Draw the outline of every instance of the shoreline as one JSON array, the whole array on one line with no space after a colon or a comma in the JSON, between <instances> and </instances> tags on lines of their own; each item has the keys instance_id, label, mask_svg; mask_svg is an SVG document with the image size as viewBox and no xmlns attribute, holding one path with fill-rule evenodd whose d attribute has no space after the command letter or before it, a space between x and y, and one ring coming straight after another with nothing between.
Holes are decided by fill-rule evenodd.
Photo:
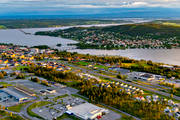
<instances>
[{"instance_id":1,"label":"shoreline","mask_svg":"<svg viewBox=\"0 0 180 120\"><path fill-rule=\"evenodd\" d=\"M66 39L59 37L40 36L31 35L27 35L21 32L17 29L7 29L5 30L0 30L0 34L2 34L1 39L1 43L11 43L19 45L26 45L30 46L39 45L47 45L51 47L52 48L60 49L62 47L57 47L56 45L60 43L61 43L64 50L66 49L68 51L74 52L78 51L79 53L86 54L90 51L93 56L93 54L98 55L107 55L112 56L110 55L127 57L139 60L139 59L150 60L151 60L154 62L162 63L171 65L180 65L180 57L178 53L180 53L180 49L179 48L165 49L140 49L134 48L136 49L115 50L110 50L92 49L80 49L81 52L79 52L79 49L72 48L74 49L70 51L71 47L66 45L77 41L70 39ZM34 28L36 29L25 29L25 32L35 32L39 30L40 29ZM158 52L148 53L150 52L144 52L144 55L142 51L158 51ZM49 30L49 28L45 28L45 30ZM165 51L164 53L160 52L159 51ZM130 51L136 51L134 52L128 52ZM156 60L157 58L161 60ZM59 28L55 28L53 29L57 29ZM88 52L84 52L84 51L88 51ZM146 57L141 57L144 56ZM108 54L107 52L108 50Z\"/></svg>"}]
</instances>

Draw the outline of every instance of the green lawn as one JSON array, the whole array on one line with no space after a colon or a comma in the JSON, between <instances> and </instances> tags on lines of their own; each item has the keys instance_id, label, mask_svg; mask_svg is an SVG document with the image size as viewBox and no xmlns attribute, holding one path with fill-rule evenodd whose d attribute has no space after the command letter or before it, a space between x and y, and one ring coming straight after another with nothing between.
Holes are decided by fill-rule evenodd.
<instances>
[{"instance_id":1,"label":"green lawn","mask_svg":"<svg viewBox=\"0 0 180 120\"><path fill-rule=\"evenodd\" d=\"M25 102L27 103L22 103L14 106L8 107L8 110L15 112L20 112L23 106L27 105L29 102Z\"/></svg>"},{"instance_id":2,"label":"green lawn","mask_svg":"<svg viewBox=\"0 0 180 120\"><path fill-rule=\"evenodd\" d=\"M89 65L90 63L82 61L78 62L77 63L77 64L85 66Z\"/></svg>"},{"instance_id":3,"label":"green lawn","mask_svg":"<svg viewBox=\"0 0 180 120\"><path fill-rule=\"evenodd\" d=\"M52 103L48 101L42 101L34 103L27 108L27 112L30 116L35 117L40 119L44 119L42 117L38 115L33 112L32 113L32 109L33 109L44 106Z\"/></svg>"},{"instance_id":4,"label":"green lawn","mask_svg":"<svg viewBox=\"0 0 180 120\"><path fill-rule=\"evenodd\" d=\"M57 100L68 96L70 95L66 94L64 95L55 97L54 99L53 97L53 101L57 101Z\"/></svg>"},{"instance_id":5,"label":"green lawn","mask_svg":"<svg viewBox=\"0 0 180 120\"><path fill-rule=\"evenodd\" d=\"M0 25L0 29L6 29L6 27L2 25Z\"/></svg>"},{"instance_id":6,"label":"green lawn","mask_svg":"<svg viewBox=\"0 0 180 120\"><path fill-rule=\"evenodd\" d=\"M78 84L80 82L76 81L68 81L70 82L66 82L66 85L70 87L72 87L74 85Z\"/></svg>"},{"instance_id":7,"label":"green lawn","mask_svg":"<svg viewBox=\"0 0 180 120\"><path fill-rule=\"evenodd\" d=\"M17 65L16 70L23 70L21 69L30 68L28 66L18 66Z\"/></svg>"},{"instance_id":8,"label":"green lawn","mask_svg":"<svg viewBox=\"0 0 180 120\"><path fill-rule=\"evenodd\" d=\"M93 66L101 69L109 70L108 69L108 67L103 65L97 65Z\"/></svg>"},{"instance_id":9,"label":"green lawn","mask_svg":"<svg viewBox=\"0 0 180 120\"><path fill-rule=\"evenodd\" d=\"M3 85L5 87L12 86L12 85L5 82L0 82L0 85Z\"/></svg>"},{"instance_id":10,"label":"green lawn","mask_svg":"<svg viewBox=\"0 0 180 120\"><path fill-rule=\"evenodd\" d=\"M127 66L131 67L130 66L136 67L140 66L136 63L122 63L122 65ZM150 65L146 64L140 64L144 67L150 67Z\"/></svg>"}]
</instances>

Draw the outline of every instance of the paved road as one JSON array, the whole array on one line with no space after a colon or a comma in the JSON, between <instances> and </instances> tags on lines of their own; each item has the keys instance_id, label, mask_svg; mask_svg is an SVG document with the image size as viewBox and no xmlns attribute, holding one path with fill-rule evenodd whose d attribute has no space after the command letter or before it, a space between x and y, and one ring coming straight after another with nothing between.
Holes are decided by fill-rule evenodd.
<instances>
[{"instance_id":1,"label":"paved road","mask_svg":"<svg viewBox=\"0 0 180 120\"><path fill-rule=\"evenodd\" d=\"M71 64L68 64L68 65L78 69L81 70L83 70L81 71L86 73L87 72L93 75L100 76L106 78L107 78L120 82L122 82L129 85L137 87L142 89L156 93L164 96L170 97L170 94L165 92L159 91L149 88L145 86L140 85L130 82L129 82L116 78L105 75L100 74L95 72L96 71L90 70L89 70L82 68L79 67ZM180 97L173 95L173 98L180 101Z\"/></svg>"},{"instance_id":2,"label":"paved road","mask_svg":"<svg viewBox=\"0 0 180 120\"><path fill-rule=\"evenodd\" d=\"M22 109L20 113L21 114L28 118L28 119L33 120L39 120L39 119L35 117L31 117L27 112L27 108L34 103L38 101L33 101L35 102L32 102L28 104L24 107Z\"/></svg>"},{"instance_id":3,"label":"paved road","mask_svg":"<svg viewBox=\"0 0 180 120\"><path fill-rule=\"evenodd\" d=\"M154 84L150 82L147 81L147 83L150 83L152 85L144 85L146 84L142 85L145 86L158 89L162 90L171 89L170 87L160 85L156 84ZM128 79L129 79L134 82L136 81L133 81L133 76L128 75ZM111 72L112 75L118 75L118 73L113 73ZM106 73L110 73L108 71L104 71ZM125 75L127 75L126 73ZM138 83L137 81L136 83ZM139 82L139 84L140 84L140 83ZM167 89L164 89L165 88Z\"/></svg>"}]
</instances>

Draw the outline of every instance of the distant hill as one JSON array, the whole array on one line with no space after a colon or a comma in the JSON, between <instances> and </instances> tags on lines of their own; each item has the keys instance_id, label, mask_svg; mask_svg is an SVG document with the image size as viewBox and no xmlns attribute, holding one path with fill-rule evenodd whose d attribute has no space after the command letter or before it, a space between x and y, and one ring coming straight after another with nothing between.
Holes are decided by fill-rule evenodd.
<instances>
[{"instance_id":1,"label":"distant hill","mask_svg":"<svg viewBox=\"0 0 180 120\"><path fill-rule=\"evenodd\" d=\"M126 25L116 26L101 28L100 27L101 31L107 32L111 31L112 32L117 32L122 34L126 34L132 36L144 36L149 35L153 37L154 38L160 37L161 38L172 37L176 37L180 38L180 27L176 26L171 26L160 24L148 23L144 23L146 24L132 24Z\"/></svg>"},{"instance_id":2,"label":"distant hill","mask_svg":"<svg viewBox=\"0 0 180 120\"><path fill-rule=\"evenodd\" d=\"M80 19L11 19L3 20L5 19L0 19L0 30L2 27L3 26L9 29L26 28L39 28L56 27L65 26L82 25L99 24L107 24L122 23L129 22L131 21L117 20L100 20L92 19L94 20Z\"/></svg>"},{"instance_id":3,"label":"distant hill","mask_svg":"<svg viewBox=\"0 0 180 120\"><path fill-rule=\"evenodd\" d=\"M0 29L6 29L6 27L2 25L0 25Z\"/></svg>"},{"instance_id":4,"label":"distant hill","mask_svg":"<svg viewBox=\"0 0 180 120\"><path fill-rule=\"evenodd\" d=\"M176 26L167 25L151 23L146 23L142 24L143 23L139 24L131 24L115 26L102 27L98 27L82 28L83 27L75 28L77 27L64 30L62 30L51 32L38 32L35 34L44 35L57 36L61 35L62 32L72 33L75 32L81 32L85 30L88 31L105 32L119 33L120 34L132 36L132 37L141 36L147 37L148 36L154 38L163 38L172 37L176 37L180 38L180 27Z\"/></svg>"}]
</instances>

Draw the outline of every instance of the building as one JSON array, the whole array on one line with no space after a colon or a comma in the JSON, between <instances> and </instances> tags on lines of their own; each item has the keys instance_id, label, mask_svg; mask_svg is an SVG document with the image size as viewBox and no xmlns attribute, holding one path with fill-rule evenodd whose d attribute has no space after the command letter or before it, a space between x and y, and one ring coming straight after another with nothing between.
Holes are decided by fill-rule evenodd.
<instances>
[{"instance_id":1,"label":"building","mask_svg":"<svg viewBox=\"0 0 180 120\"><path fill-rule=\"evenodd\" d=\"M8 101L9 98L15 98L13 99L19 102L22 102L28 100L29 96L25 94L20 91L19 91L13 87L9 87L7 88L1 89L0 93L1 91L1 95L2 93L4 97L5 95L6 99L2 100L4 101L4 100Z\"/></svg>"},{"instance_id":2,"label":"building","mask_svg":"<svg viewBox=\"0 0 180 120\"><path fill-rule=\"evenodd\" d=\"M103 108L101 108L92 104L88 103L83 103L85 104L81 104L74 107L69 107L68 111L66 111L67 114L72 115L73 115L84 120L92 120L102 118L100 117L108 113L108 110L107 110Z\"/></svg>"},{"instance_id":3,"label":"building","mask_svg":"<svg viewBox=\"0 0 180 120\"><path fill-rule=\"evenodd\" d=\"M31 52L34 54L39 53L39 49L37 48L31 48Z\"/></svg>"},{"instance_id":4,"label":"building","mask_svg":"<svg viewBox=\"0 0 180 120\"><path fill-rule=\"evenodd\" d=\"M140 78L140 79L148 81L154 80L155 78L155 76L151 74L146 73L146 74L141 75Z\"/></svg>"},{"instance_id":5,"label":"building","mask_svg":"<svg viewBox=\"0 0 180 120\"><path fill-rule=\"evenodd\" d=\"M46 92L50 93L51 94L52 94L56 93L56 90L50 89L46 89Z\"/></svg>"},{"instance_id":6,"label":"building","mask_svg":"<svg viewBox=\"0 0 180 120\"><path fill-rule=\"evenodd\" d=\"M24 93L28 95L29 96L36 96L36 94L30 91L19 86L16 86L15 89Z\"/></svg>"},{"instance_id":7,"label":"building","mask_svg":"<svg viewBox=\"0 0 180 120\"><path fill-rule=\"evenodd\" d=\"M166 80L163 82L171 85L174 85L174 87L179 88L180 88L180 80L172 80L174 81L170 80Z\"/></svg>"}]
</instances>

